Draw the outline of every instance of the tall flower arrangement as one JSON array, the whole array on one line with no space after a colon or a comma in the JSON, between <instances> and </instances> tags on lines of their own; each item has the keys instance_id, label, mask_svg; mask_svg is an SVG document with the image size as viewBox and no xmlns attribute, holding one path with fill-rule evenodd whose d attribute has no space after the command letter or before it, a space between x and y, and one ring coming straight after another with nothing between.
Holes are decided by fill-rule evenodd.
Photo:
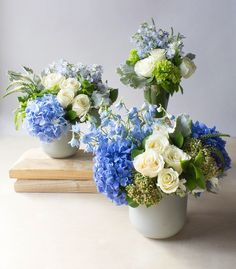
<instances>
[{"instance_id":1,"label":"tall flower arrangement","mask_svg":"<svg viewBox=\"0 0 236 269\"><path fill-rule=\"evenodd\" d=\"M168 104L169 96L172 96L176 92L181 91L183 94L183 90L181 83L182 78L188 78L195 72L196 67L193 61L195 55L191 53L184 54L183 49L184 45L183 42L184 36L179 33L175 36L173 29L169 32L156 28L154 21L152 19L152 24L143 23L138 30L132 37L132 41L135 47L135 48L131 50L126 63L120 66L117 71L121 78L121 82L134 88L144 88L144 96L147 101L152 104L161 105L166 109ZM156 116L162 116L159 112Z\"/></svg>"},{"instance_id":2,"label":"tall flower arrangement","mask_svg":"<svg viewBox=\"0 0 236 269\"><path fill-rule=\"evenodd\" d=\"M18 97L19 105L15 112L15 127L19 127L20 122L24 122L25 127L31 135L38 137L42 141L47 142L51 142L61 137L61 135L70 130L74 133L80 129L80 123L90 120L99 125L100 119L97 111L102 105L109 106L116 100L118 94L118 90L109 87L102 79L102 67L99 65L72 64L64 60L60 61L52 64L39 75L35 74L31 68L24 67L25 73L20 73L9 71L9 76L10 84L7 89L5 96L15 93L20 93L20 96ZM79 146L79 141L74 134L71 142L72 146Z\"/></svg>"},{"instance_id":3,"label":"tall flower arrangement","mask_svg":"<svg viewBox=\"0 0 236 269\"><path fill-rule=\"evenodd\" d=\"M133 207L140 205L150 206L158 203L164 197L168 195L176 195L183 197L190 193L198 196L204 191L217 192L219 180L230 167L230 159L225 149L225 141L220 137L226 135L219 133L215 128L209 128L204 124L197 122L192 122L190 116L183 114L176 117L167 113L163 108L156 109L156 106L144 104L140 110L136 108L127 109L122 101L116 107L125 109L126 119L119 114L113 112L108 108L103 108L99 111L101 118L101 124L98 128L92 122L90 125L90 131L82 137L82 141L87 145L87 151L91 151L95 154L94 161L94 179L97 185L98 191L104 194L111 200L118 205L127 204ZM166 115L160 119L155 118L157 110L164 113Z\"/></svg>"}]
</instances>

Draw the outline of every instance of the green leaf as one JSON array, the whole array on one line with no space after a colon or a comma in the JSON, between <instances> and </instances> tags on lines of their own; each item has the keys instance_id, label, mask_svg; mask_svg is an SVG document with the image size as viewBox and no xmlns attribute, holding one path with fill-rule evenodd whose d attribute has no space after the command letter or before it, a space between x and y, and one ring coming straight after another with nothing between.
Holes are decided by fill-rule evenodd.
<instances>
[{"instance_id":1,"label":"green leaf","mask_svg":"<svg viewBox=\"0 0 236 269\"><path fill-rule=\"evenodd\" d=\"M65 116L67 120L68 119L70 121L74 121L77 117L77 115L75 111L71 110L67 112Z\"/></svg>"},{"instance_id":2,"label":"green leaf","mask_svg":"<svg viewBox=\"0 0 236 269\"><path fill-rule=\"evenodd\" d=\"M8 71L8 73L10 81L19 80L21 80L23 82L27 82L34 83L32 79L28 76L30 75L27 75L19 73L12 71Z\"/></svg>"},{"instance_id":3,"label":"green leaf","mask_svg":"<svg viewBox=\"0 0 236 269\"><path fill-rule=\"evenodd\" d=\"M118 68L117 67L117 72L120 76L121 77L120 80L124 85L128 85L136 89L137 88L143 88L149 84L153 79L153 77L149 78L141 77L137 76L137 75L134 70L134 66L130 66L130 65L125 64Z\"/></svg>"},{"instance_id":4,"label":"green leaf","mask_svg":"<svg viewBox=\"0 0 236 269\"><path fill-rule=\"evenodd\" d=\"M184 142L184 138L181 132L177 131L174 135L174 137L172 137L172 139L174 143L178 148L182 148Z\"/></svg>"},{"instance_id":5,"label":"green leaf","mask_svg":"<svg viewBox=\"0 0 236 269\"><path fill-rule=\"evenodd\" d=\"M195 177L197 185L202 189L205 189L206 187L206 182L203 174L200 168L195 166L194 164L193 166L195 173Z\"/></svg>"},{"instance_id":6,"label":"green leaf","mask_svg":"<svg viewBox=\"0 0 236 269\"><path fill-rule=\"evenodd\" d=\"M110 96L109 96L113 104L117 99L118 97L118 89L110 89Z\"/></svg>"},{"instance_id":7,"label":"green leaf","mask_svg":"<svg viewBox=\"0 0 236 269\"><path fill-rule=\"evenodd\" d=\"M204 161L204 156L202 151L201 149L195 158L194 163L194 164L199 167L200 166L201 166Z\"/></svg>"},{"instance_id":8,"label":"green leaf","mask_svg":"<svg viewBox=\"0 0 236 269\"><path fill-rule=\"evenodd\" d=\"M175 135L178 131L179 132L183 135L184 138L189 136L191 134L192 122L192 121L189 115L184 114L180 114L182 115L177 116L176 123L176 125L171 135L170 133L171 138L175 137Z\"/></svg>"},{"instance_id":9,"label":"green leaf","mask_svg":"<svg viewBox=\"0 0 236 269\"><path fill-rule=\"evenodd\" d=\"M21 86L16 87L11 90L10 90L6 93L2 96L5 97L11 94L18 92L24 92L26 90L25 86L21 85Z\"/></svg>"},{"instance_id":10,"label":"green leaf","mask_svg":"<svg viewBox=\"0 0 236 269\"><path fill-rule=\"evenodd\" d=\"M87 115L88 115L88 120L91 122L95 122L96 126L99 126L101 122L100 113L99 115L98 109L92 108Z\"/></svg>"},{"instance_id":11,"label":"green leaf","mask_svg":"<svg viewBox=\"0 0 236 269\"><path fill-rule=\"evenodd\" d=\"M180 160L181 166L183 170L183 171L187 171L188 168L192 161L193 160L181 160L181 162Z\"/></svg>"},{"instance_id":12,"label":"green leaf","mask_svg":"<svg viewBox=\"0 0 236 269\"><path fill-rule=\"evenodd\" d=\"M139 206L139 204L135 202L128 196L126 198L129 206L135 208Z\"/></svg>"},{"instance_id":13,"label":"green leaf","mask_svg":"<svg viewBox=\"0 0 236 269\"><path fill-rule=\"evenodd\" d=\"M186 184L187 188L191 191L195 189L197 186L196 182L194 178L188 178Z\"/></svg>"},{"instance_id":14,"label":"green leaf","mask_svg":"<svg viewBox=\"0 0 236 269\"><path fill-rule=\"evenodd\" d=\"M32 74L33 74L33 70L31 68L24 66L23 67L23 68L27 73Z\"/></svg>"},{"instance_id":15,"label":"green leaf","mask_svg":"<svg viewBox=\"0 0 236 269\"><path fill-rule=\"evenodd\" d=\"M149 137L150 136L148 136L144 138L142 142L142 147L145 148L145 146L146 142Z\"/></svg>"},{"instance_id":16,"label":"green leaf","mask_svg":"<svg viewBox=\"0 0 236 269\"><path fill-rule=\"evenodd\" d=\"M133 159L137 156L143 153L144 151L144 149L139 150L141 149L133 149L131 152L131 156Z\"/></svg>"}]
</instances>

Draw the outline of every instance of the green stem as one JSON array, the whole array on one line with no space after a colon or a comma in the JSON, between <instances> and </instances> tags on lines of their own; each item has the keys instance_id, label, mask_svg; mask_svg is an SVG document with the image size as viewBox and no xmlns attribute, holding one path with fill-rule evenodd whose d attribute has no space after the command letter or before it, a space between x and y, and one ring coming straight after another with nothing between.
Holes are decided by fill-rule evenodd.
<instances>
[{"instance_id":1,"label":"green stem","mask_svg":"<svg viewBox=\"0 0 236 269\"><path fill-rule=\"evenodd\" d=\"M163 89L159 86L155 85L151 85L151 86L145 88L144 91L144 97L147 102L151 104L153 104L159 106L161 105L165 110L167 109L169 98L169 93L168 93ZM157 118L160 118L164 116L165 112L164 111L162 112L157 112L156 115Z\"/></svg>"},{"instance_id":2,"label":"green stem","mask_svg":"<svg viewBox=\"0 0 236 269\"><path fill-rule=\"evenodd\" d=\"M230 137L230 135L226 134L218 133L214 133L216 134L207 134L200 137L202 139L206 139L214 137Z\"/></svg>"}]
</instances>

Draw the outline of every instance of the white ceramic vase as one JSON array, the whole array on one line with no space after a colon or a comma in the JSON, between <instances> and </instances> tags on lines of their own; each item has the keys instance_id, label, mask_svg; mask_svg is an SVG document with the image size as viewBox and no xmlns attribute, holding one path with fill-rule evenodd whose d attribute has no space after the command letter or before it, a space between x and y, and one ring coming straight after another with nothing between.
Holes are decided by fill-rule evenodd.
<instances>
[{"instance_id":1,"label":"white ceramic vase","mask_svg":"<svg viewBox=\"0 0 236 269\"><path fill-rule=\"evenodd\" d=\"M47 155L53 158L59 158L57 159L67 158L75 154L77 150L77 148L71 146L69 143L72 137L72 133L73 132L69 131L68 132L61 136L59 139L49 143L42 142L41 144L42 148Z\"/></svg>"},{"instance_id":2,"label":"white ceramic vase","mask_svg":"<svg viewBox=\"0 0 236 269\"><path fill-rule=\"evenodd\" d=\"M164 239L173 236L179 232L183 227L186 219L187 203L187 197L181 198L175 195L170 195L165 197L161 200L159 204L152 206L148 208L145 206L139 206L136 208L129 207L129 217L132 224L138 231L146 237L156 239Z\"/></svg>"}]
</instances>

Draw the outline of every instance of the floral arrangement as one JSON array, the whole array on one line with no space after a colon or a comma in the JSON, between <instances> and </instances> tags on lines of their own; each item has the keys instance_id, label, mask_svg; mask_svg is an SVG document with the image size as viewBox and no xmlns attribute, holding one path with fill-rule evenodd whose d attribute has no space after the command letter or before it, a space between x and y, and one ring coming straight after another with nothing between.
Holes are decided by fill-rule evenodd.
<instances>
[{"instance_id":1,"label":"floral arrangement","mask_svg":"<svg viewBox=\"0 0 236 269\"><path fill-rule=\"evenodd\" d=\"M220 136L227 136L218 132L215 127L211 128L200 122L193 122L189 116L184 114L175 117L167 113L162 107L156 108L156 106L146 104L139 110L136 108L127 109L124 103L120 102L117 106L118 109L125 109L126 119L118 113L112 112L111 108L101 108L99 112L101 119L101 124L98 128L94 123L90 123L90 129L88 133L82 136L82 140L86 145L86 150L94 153L94 178L99 192L103 193L111 200L118 205L127 204L133 207L140 205L150 206L159 203L160 200L167 195L176 195L183 197L190 193L198 196L205 190L213 193L217 192L219 180L230 167L231 161L225 149L226 142ZM158 119L154 117L157 109L160 112L164 112L164 117Z\"/></svg>"},{"instance_id":2,"label":"floral arrangement","mask_svg":"<svg viewBox=\"0 0 236 269\"><path fill-rule=\"evenodd\" d=\"M73 133L73 137L70 144L79 148L79 140L75 137L74 132L79 130L79 124L88 120L94 121L97 125L100 120L97 112L101 105L110 106L116 100L119 90L108 87L107 82L102 82L102 68L99 64L90 66L81 64L71 64L64 60L58 62L52 64L42 72L40 76L35 74L31 68L24 67L25 74L9 71L9 76L10 84L7 89L5 96L14 93L21 93L21 96L18 97L19 105L15 112L15 124L17 129L20 122L24 122L24 126L28 130L29 134L38 137L41 141L50 142L61 137L61 135L71 129Z\"/></svg>"},{"instance_id":3,"label":"floral arrangement","mask_svg":"<svg viewBox=\"0 0 236 269\"><path fill-rule=\"evenodd\" d=\"M144 22L132 37L132 41L136 47L131 50L126 63L117 69L117 71L121 78L121 82L134 88L146 88L144 95L145 99L150 103L158 105L161 104L166 109L169 97L169 96L180 90L183 94L183 89L180 84L182 78L188 78L193 74L196 69L196 67L193 61L195 55L191 53L185 55L183 51L184 46L183 41L184 36L179 33L175 35L172 28L170 33L156 27L153 19L151 24Z\"/></svg>"}]
</instances>

